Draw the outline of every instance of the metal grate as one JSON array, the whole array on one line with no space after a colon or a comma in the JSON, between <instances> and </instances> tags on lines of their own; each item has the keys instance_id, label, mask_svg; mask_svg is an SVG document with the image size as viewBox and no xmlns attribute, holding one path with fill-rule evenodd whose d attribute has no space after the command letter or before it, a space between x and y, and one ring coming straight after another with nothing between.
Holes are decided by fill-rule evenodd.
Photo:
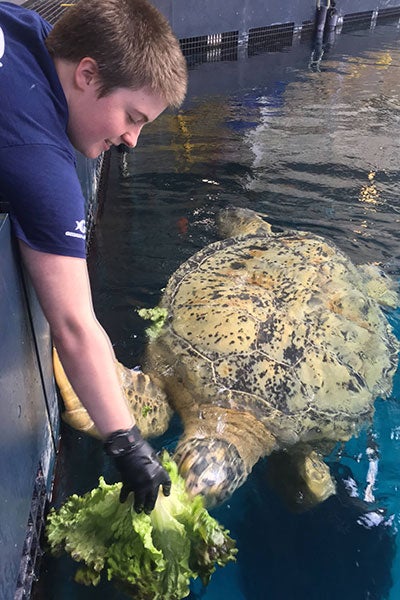
<instances>
[{"instance_id":1,"label":"metal grate","mask_svg":"<svg viewBox=\"0 0 400 600\"><path fill-rule=\"evenodd\" d=\"M376 20L377 23L381 23L385 21L389 21L394 20L400 18L400 7L392 7L380 10L379 11L377 15Z\"/></svg>"},{"instance_id":2,"label":"metal grate","mask_svg":"<svg viewBox=\"0 0 400 600\"><path fill-rule=\"evenodd\" d=\"M373 10L356 13L351 13L344 15L343 20L343 25L342 32L350 31L350 30L367 28L371 27L372 21L374 14Z\"/></svg>"},{"instance_id":3,"label":"metal grate","mask_svg":"<svg viewBox=\"0 0 400 600\"><path fill-rule=\"evenodd\" d=\"M68 8L70 4L75 4L74 0L67 0L63 3L64 2L57 2L54 0L29 0L24 3L24 7L37 12L46 20L53 25Z\"/></svg>"},{"instance_id":4,"label":"metal grate","mask_svg":"<svg viewBox=\"0 0 400 600\"><path fill-rule=\"evenodd\" d=\"M313 37L315 29L315 22L310 20L307 20L302 22L301 30L301 34L300 38L302 43L307 42Z\"/></svg>"},{"instance_id":5,"label":"metal grate","mask_svg":"<svg viewBox=\"0 0 400 600\"><path fill-rule=\"evenodd\" d=\"M23 549L17 585L14 597L14 600L28 600L31 596L32 584L37 580L39 571L40 562L43 552L40 546L40 539L44 523L44 517L47 498L47 493L46 482L40 467L39 467L35 482L27 528L27 531Z\"/></svg>"},{"instance_id":6,"label":"metal grate","mask_svg":"<svg viewBox=\"0 0 400 600\"><path fill-rule=\"evenodd\" d=\"M248 41L248 55L251 56L260 52L278 52L284 49L292 46L294 29L295 23L286 23L269 26L253 28L249 30Z\"/></svg>"},{"instance_id":7,"label":"metal grate","mask_svg":"<svg viewBox=\"0 0 400 600\"><path fill-rule=\"evenodd\" d=\"M189 38L184 38L179 40L182 51L188 63L189 67L197 65L206 62L215 62L233 60L237 60L238 44L238 31L225 32Z\"/></svg>"}]
</instances>

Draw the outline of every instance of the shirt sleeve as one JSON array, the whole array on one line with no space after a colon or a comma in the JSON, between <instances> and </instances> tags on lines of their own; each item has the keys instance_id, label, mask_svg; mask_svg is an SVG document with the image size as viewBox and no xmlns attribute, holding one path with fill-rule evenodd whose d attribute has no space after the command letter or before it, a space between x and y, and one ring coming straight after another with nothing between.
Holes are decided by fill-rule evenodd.
<instances>
[{"instance_id":1,"label":"shirt sleeve","mask_svg":"<svg viewBox=\"0 0 400 600\"><path fill-rule=\"evenodd\" d=\"M85 201L75 167L74 157L65 151L55 146L40 144L31 144L0 149L0 193L10 205L10 215L15 235L33 249L54 254L82 258L86 258L86 242Z\"/></svg>"}]
</instances>

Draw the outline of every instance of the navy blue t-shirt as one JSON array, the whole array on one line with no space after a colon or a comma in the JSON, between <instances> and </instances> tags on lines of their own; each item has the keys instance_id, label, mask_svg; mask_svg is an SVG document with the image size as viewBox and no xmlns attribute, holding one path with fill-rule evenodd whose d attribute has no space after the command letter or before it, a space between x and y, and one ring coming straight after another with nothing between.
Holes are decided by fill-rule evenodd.
<instances>
[{"instance_id":1,"label":"navy blue t-shirt","mask_svg":"<svg viewBox=\"0 0 400 600\"><path fill-rule=\"evenodd\" d=\"M52 27L36 13L12 4L0 2L0 196L9 203L11 220L15 234L33 249L50 253L83 258L86 256L85 245L85 203L76 170L76 154L67 136L68 106L53 62L45 46L45 39Z\"/></svg>"}]
</instances>

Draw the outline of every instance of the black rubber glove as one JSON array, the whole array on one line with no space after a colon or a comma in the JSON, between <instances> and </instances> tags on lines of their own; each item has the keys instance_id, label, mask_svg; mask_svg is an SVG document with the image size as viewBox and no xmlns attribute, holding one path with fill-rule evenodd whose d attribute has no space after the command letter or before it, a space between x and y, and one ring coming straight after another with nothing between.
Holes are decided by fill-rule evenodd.
<instances>
[{"instance_id":1,"label":"black rubber glove","mask_svg":"<svg viewBox=\"0 0 400 600\"><path fill-rule=\"evenodd\" d=\"M160 484L166 497L170 494L171 482L168 474L160 463L153 448L142 437L138 428L135 426L127 431L118 431L110 435L105 442L104 447L107 454L113 457L117 468L121 474L123 484L120 494L120 502L125 502L130 492L134 492L134 510L139 513L143 510L148 514L153 510L156 502Z\"/></svg>"}]
</instances>

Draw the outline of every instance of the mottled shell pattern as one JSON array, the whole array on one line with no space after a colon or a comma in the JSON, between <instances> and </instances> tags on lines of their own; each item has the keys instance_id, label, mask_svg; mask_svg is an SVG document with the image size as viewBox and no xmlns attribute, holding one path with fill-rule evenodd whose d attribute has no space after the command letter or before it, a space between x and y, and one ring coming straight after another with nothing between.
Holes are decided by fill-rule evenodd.
<instances>
[{"instance_id":1,"label":"mottled shell pattern","mask_svg":"<svg viewBox=\"0 0 400 600\"><path fill-rule=\"evenodd\" d=\"M379 304L396 306L398 298L391 281L375 267L356 268L341 250L321 237L302 231L271 232L271 227L252 211L235 209L220 218L226 235L232 235L201 250L183 264L170 278L160 305L168 310L168 321L161 333L149 346L148 368L159 376L171 402L181 415L185 426L184 444L188 429L192 438L208 440L218 438L232 443L242 456L246 473L236 473L237 478L245 478L253 463L261 456L299 442L347 440L372 418L374 400L391 392L399 345Z\"/></svg>"}]
</instances>

